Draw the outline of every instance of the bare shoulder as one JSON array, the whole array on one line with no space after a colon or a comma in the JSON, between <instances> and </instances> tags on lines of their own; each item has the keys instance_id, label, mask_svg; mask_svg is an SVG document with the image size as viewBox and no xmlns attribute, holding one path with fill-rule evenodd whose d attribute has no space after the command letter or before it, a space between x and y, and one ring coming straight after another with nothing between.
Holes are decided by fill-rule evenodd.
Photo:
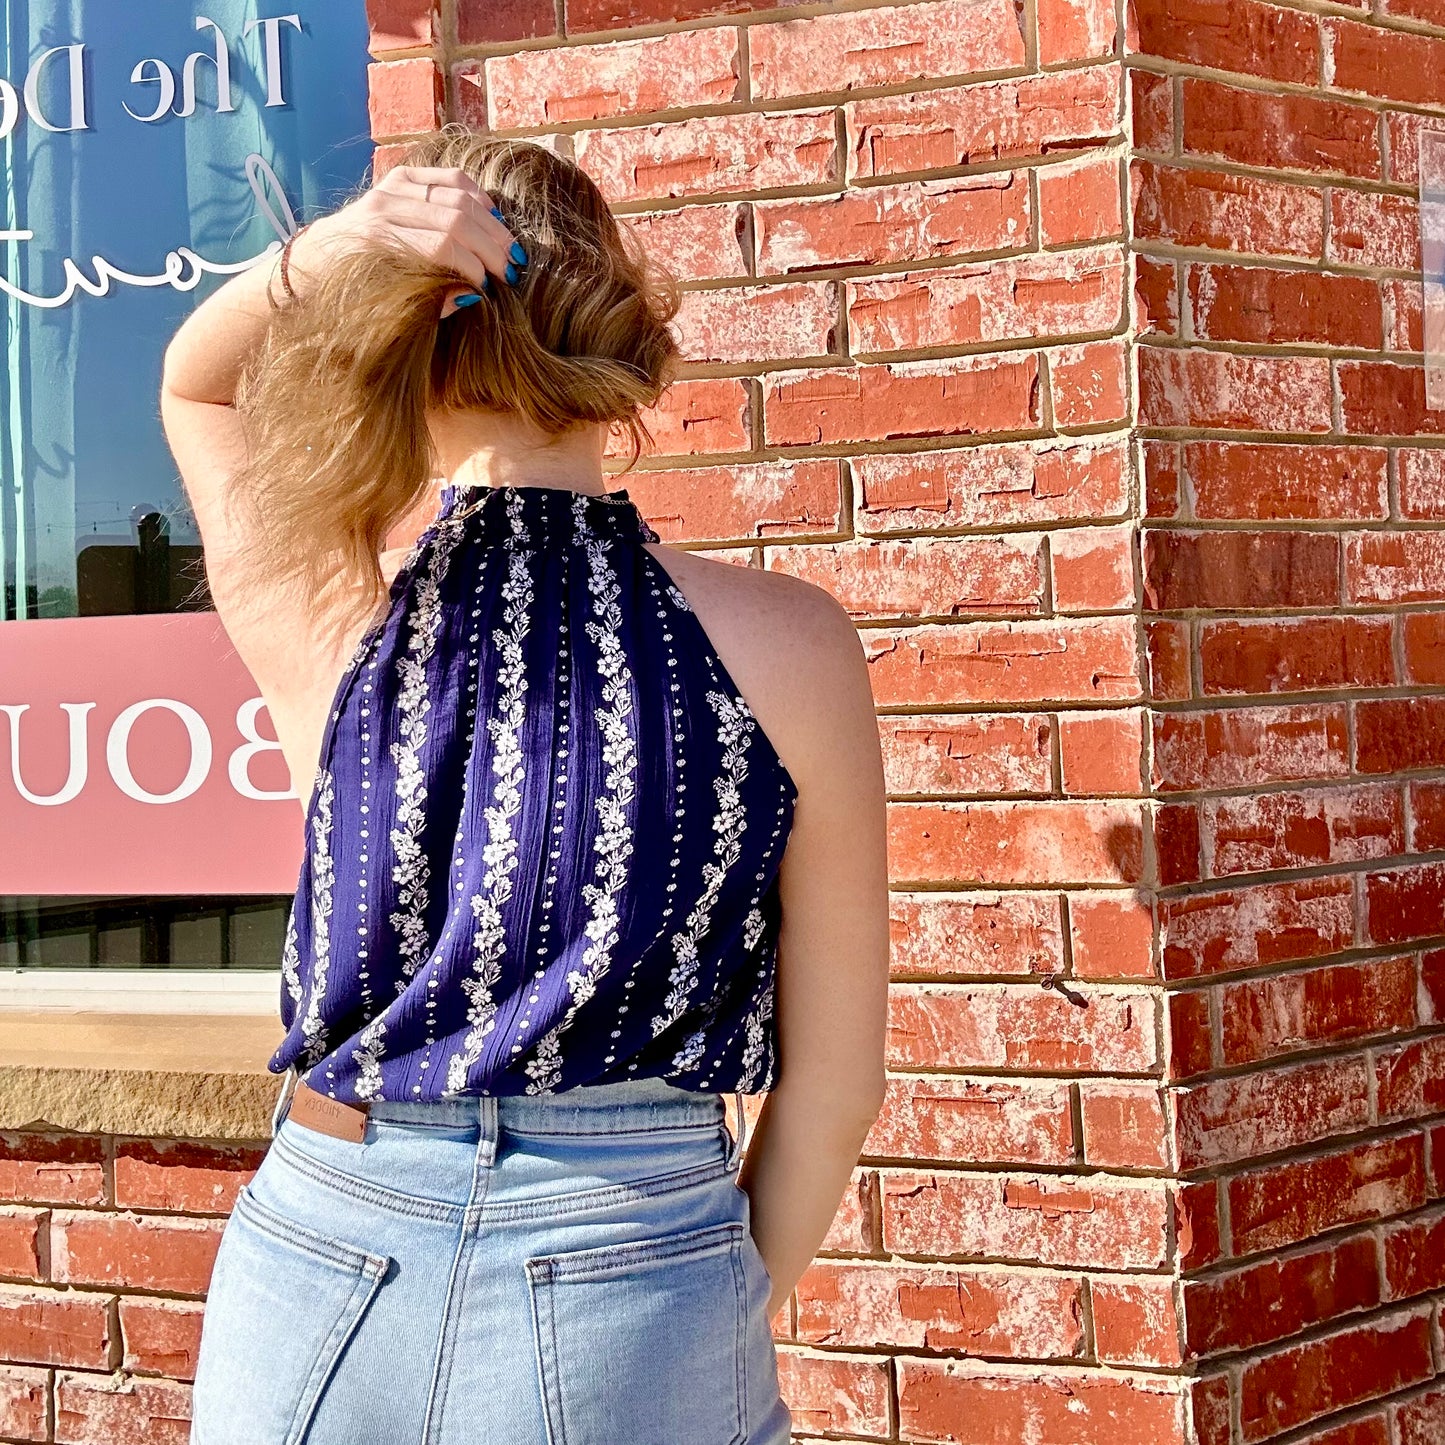
<instances>
[{"instance_id":1,"label":"bare shoulder","mask_svg":"<svg viewBox=\"0 0 1445 1445\"><path fill-rule=\"evenodd\" d=\"M722 561L662 544L649 544L648 550L661 563L692 608L721 661L796 780L821 771L837 777L850 756L862 764L878 752L876 715L862 644L851 617L829 591L790 575Z\"/></svg>"}]
</instances>

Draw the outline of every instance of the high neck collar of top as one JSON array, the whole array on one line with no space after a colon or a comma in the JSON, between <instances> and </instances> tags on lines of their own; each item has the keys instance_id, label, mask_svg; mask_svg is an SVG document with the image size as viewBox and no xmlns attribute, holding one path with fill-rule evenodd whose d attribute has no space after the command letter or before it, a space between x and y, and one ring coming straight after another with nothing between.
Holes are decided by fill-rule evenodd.
<instances>
[{"instance_id":1,"label":"high neck collar of top","mask_svg":"<svg viewBox=\"0 0 1445 1445\"><path fill-rule=\"evenodd\" d=\"M566 487L537 485L461 486L442 484L439 520L462 519L485 540L522 542L542 546L568 538L597 539L636 543L661 541L624 488L602 493L585 492Z\"/></svg>"}]
</instances>

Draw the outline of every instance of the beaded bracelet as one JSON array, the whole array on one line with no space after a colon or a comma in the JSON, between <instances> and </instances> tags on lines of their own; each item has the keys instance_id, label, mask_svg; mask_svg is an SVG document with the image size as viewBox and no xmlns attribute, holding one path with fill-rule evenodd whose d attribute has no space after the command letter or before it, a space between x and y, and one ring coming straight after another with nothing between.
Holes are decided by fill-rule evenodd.
<instances>
[{"instance_id":1,"label":"beaded bracelet","mask_svg":"<svg viewBox=\"0 0 1445 1445\"><path fill-rule=\"evenodd\" d=\"M289 270L290 253L295 242L307 228L308 223L295 231L285 242L280 253L279 272L283 292L290 301L294 302L298 300L297 294L292 286Z\"/></svg>"}]
</instances>

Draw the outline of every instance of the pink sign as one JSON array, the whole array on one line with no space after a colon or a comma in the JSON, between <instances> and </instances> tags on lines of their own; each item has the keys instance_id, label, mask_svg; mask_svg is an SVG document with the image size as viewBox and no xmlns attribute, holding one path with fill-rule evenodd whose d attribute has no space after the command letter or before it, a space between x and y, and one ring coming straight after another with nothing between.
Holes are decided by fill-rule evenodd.
<instances>
[{"instance_id":1,"label":"pink sign","mask_svg":"<svg viewBox=\"0 0 1445 1445\"><path fill-rule=\"evenodd\" d=\"M302 856L302 812L257 688L213 612L30 621L0 627L0 895L287 894L295 890Z\"/></svg>"}]
</instances>

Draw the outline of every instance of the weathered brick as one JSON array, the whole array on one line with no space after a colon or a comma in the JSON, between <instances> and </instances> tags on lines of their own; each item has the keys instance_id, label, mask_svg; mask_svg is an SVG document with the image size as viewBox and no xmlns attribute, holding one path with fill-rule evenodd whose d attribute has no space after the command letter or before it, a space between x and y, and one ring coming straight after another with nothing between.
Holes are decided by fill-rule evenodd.
<instances>
[{"instance_id":1,"label":"weathered brick","mask_svg":"<svg viewBox=\"0 0 1445 1445\"><path fill-rule=\"evenodd\" d=\"M1153 918L1149 895L1143 892L1117 891L1093 893L1080 891L1069 894L1069 919L1074 974L1081 978L1149 978L1155 976L1153 957Z\"/></svg>"},{"instance_id":2,"label":"weathered brick","mask_svg":"<svg viewBox=\"0 0 1445 1445\"><path fill-rule=\"evenodd\" d=\"M1113 53L1117 38L1116 9L1106 0L1040 0L1036 13L1039 64L1047 65L1104 57Z\"/></svg>"},{"instance_id":3,"label":"weathered brick","mask_svg":"<svg viewBox=\"0 0 1445 1445\"><path fill-rule=\"evenodd\" d=\"M1111 246L954 268L936 268L900 275L847 282L847 311L853 355L863 355L941 346L958 346L1110 331L1120 324L1123 310L1125 269L1123 253Z\"/></svg>"},{"instance_id":4,"label":"weathered brick","mask_svg":"<svg viewBox=\"0 0 1445 1445\"><path fill-rule=\"evenodd\" d=\"M121 1214L55 1213L52 1224L53 1277L61 1283L128 1287L192 1294L205 1292L225 1221Z\"/></svg>"},{"instance_id":5,"label":"weathered brick","mask_svg":"<svg viewBox=\"0 0 1445 1445\"><path fill-rule=\"evenodd\" d=\"M1409 366L1383 361L1343 361L1336 363L1344 431L1356 435L1409 436L1445 433L1445 413L1430 410L1425 403L1424 371L1422 366Z\"/></svg>"},{"instance_id":6,"label":"weathered brick","mask_svg":"<svg viewBox=\"0 0 1445 1445\"><path fill-rule=\"evenodd\" d=\"M204 1305L198 1302L122 1297L119 1303L119 1315L124 1347L123 1367L134 1373L163 1375L182 1380L194 1379L199 1350Z\"/></svg>"},{"instance_id":7,"label":"weathered brick","mask_svg":"<svg viewBox=\"0 0 1445 1445\"><path fill-rule=\"evenodd\" d=\"M714 27L607 44L526 51L486 59L485 72L490 126L496 130L551 126L695 106L725 104L739 98L739 31L725 27Z\"/></svg>"},{"instance_id":8,"label":"weathered brick","mask_svg":"<svg viewBox=\"0 0 1445 1445\"><path fill-rule=\"evenodd\" d=\"M1272 793L1254 797L1208 800L1201 805L1202 832L1212 877L1381 859L1402 853L1405 848L1404 792L1395 786L1363 786Z\"/></svg>"},{"instance_id":9,"label":"weathered brick","mask_svg":"<svg viewBox=\"0 0 1445 1445\"><path fill-rule=\"evenodd\" d=\"M1323 193L1317 188L1256 177L1162 165L1138 159L1131 166L1134 232L1139 239L1221 251L1316 260L1323 254L1325 227Z\"/></svg>"},{"instance_id":10,"label":"weathered brick","mask_svg":"<svg viewBox=\"0 0 1445 1445\"><path fill-rule=\"evenodd\" d=\"M1437 1210L1428 1215L1394 1223L1385 1229L1383 1238L1385 1273L1388 1299L1398 1300L1445 1288L1445 1212Z\"/></svg>"},{"instance_id":11,"label":"weathered brick","mask_svg":"<svg viewBox=\"0 0 1445 1445\"><path fill-rule=\"evenodd\" d=\"M229 1214L239 1191L259 1167L265 1152L261 1147L233 1146L154 1140L130 1140L118 1142L115 1155L115 1202L119 1208L206 1214Z\"/></svg>"},{"instance_id":12,"label":"weathered brick","mask_svg":"<svg viewBox=\"0 0 1445 1445\"><path fill-rule=\"evenodd\" d=\"M1399 1445L1429 1445L1445 1436L1445 1389L1435 1389L1396 1405L1393 1411Z\"/></svg>"},{"instance_id":13,"label":"weathered brick","mask_svg":"<svg viewBox=\"0 0 1445 1445\"><path fill-rule=\"evenodd\" d=\"M1351 1312L1376 1307L1381 1298L1375 1241L1359 1234L1338 1245L1279 1258L1270 1258L1207 1279L1184 1282L1183 1297L1189 1351L1199 1355L1254 1348L1277 1341Z\"/></svg>"},{"instance_id":14,"label":"weathered brick","mask_svg":"<svg viewBox=\"0 0 1445 1445\"><path fill-rule=\"evenodd\" d=\"M1389 619L1351 616L1306 618L1291 620L1205 622L1200 631L1200 663L1205 694L1262 694L1389 687L1395 682L1395 672Z\"/></svg>"},{"instance_id":15,"label":"weathered brick","mask_svg":"<svg viewBox=\"0 0 1445 1445\"><path fill-rule=\"evenodd\" d=\"M1052 731L1046 717L1015 714L916 714L881 719L885 779L890 796L901 797L910 794L992 796L1002 794L1048 794L1054 785L1051 752Z\"/></svg>"},{"instance_id":16,"label":"weathered brick","mask_svg":"<svg viewBox=\"0 0 1445 1445\"><path fill-rule=\"evenodd\" d=\"M58 1445L186 1445L190 1435L190 1387L170 1380L134 1379L121 1375L99 1377L61 1373L56 1378L55 1439Z\"/></svg>"},{"instance_id":17,"label":"weathered brick","mask_svg":"<svg viewBox=\"0 0 1445 1445\"><path fill-rule=\"evenodd\" d=\"M938 0L926 9L908 4L750 26L749 45L753 98L767 99L936 80L1021 66L1025 60L1022 32L1011 0Z\"/></svg>"},{"instance_id":18,"label":"weathered brick","mask_svg":"<svg viewBox=\"0 0 1445 1445\"><path fill-rule=\"evenodd\" d=\"M1392 1049L1381 1050L1374 1056L1379 1117L1384 1122L1424 1117L1445 1110L1445 1035L1437 1032L1421 1039Z\"/></svg>"},{"instance_id":19,"label":"weathered brick","mask_svg":"<svg viewBox=\"0 0 1445 1445\"><path fill-rule=\"evenodd\" d=\"M1221 1001L1223 1057L1227 1065L1249 1063L1319 1044L1407 1030L1416 1025L1416 970L1410 957L1361 961L1237 983L1222 989Z\"/></svg>"},{"instance_id":20,"label":"weathered brick","mask_svg":"<svg viewBox=\"0 0 1445 1445\"><path fill-rule=\"evenodd\" d=\"M1182 1363L1182 1340L1173 1281L1166 1277L1095 1277L1090 1284L1096 1354L1103 1363L1170 1366Z\"/></svg>"},{"instance_id":21,"label":"weathered brick","mask_svg":"<svg viewBox=\"0 0 1445 1445\"><path fill-rule=\"evenodd\" d=\"M750 449L751 395L746 382L731 378L681 379L668 388L657 405L643 412L643 419L654 439L654 454L664 456L741 451Z\"/></svg>"},{"instance_id":22,"label":"weathered brick","mask_svg":"<svg viewBox=\"0 0 1445 1445\"><path fill-rule=\"evenodd\" d=\"M797 1336L806 1343L858 1348L884 1344L891 1347L963 1350L979 1355L1026 1359L1066 1359L1080 1354L1083 1346L1081 1279L1060 1274L939 1266L914 1266L825 1260L815 1262L798 1282Z\"/></svg>"},{"instance_id":23,"label":"weathered brick","mask_svg":"<svg viewBox=\"0 0 1445 1445\"><path fill-rule=\"evenodd\" d=\"M1188 268L1188 287L1195 337L1207 340L1276 345L1298 343L1378 350L1384 343L1384 320L1380 283L1370 278L1310 271L1231 265L1193 265Z\"/></svg>"},{"instance_id":24,"label":"weathered brick","mask_svg":"<svg viewBox=\"0 0 1445 1445\"><path fill-rule=\"evenodd\" d=\"M1095 142L1116 134L1120 126L1120 79L1116 66L1098 67L953 88L937 88L845 104L849 179L864 179L897 174L948 169Z\"/></svg>"},{"instance_id":25,"label":"weathered brick","mask_svg":"<svg viewBox=\"0 0 1445 1445\"><path fill-rule=\"evenodd\" d=\"M440 118L444 87L442 75L435 62L428 57L373 63L368 68L371 132L375 138L392 137L431 132L436 129Z\"/></svg>"},{"instance_id":26,"label":"weathered brick","mask_svg":"<svg viewBox=\"0 0 1445 1445\"><path fill-rule=\"evenodd\" d=\"M1409 34L1340 18L1332 18L1322 22L1326 47L1324 76L1327 84L1336 90L1357 92L1418 105L1437 105L1445 103L1445 39L1416 34Z\"/></svg>"},{"instance_id":27,"label":"weathered brick","mask_svg":"<svg viewBox=\"0 0 1445 1445\"><path fill-rule=\"evenodd\" d=\"M991 613L1037 613L1043 611L1043 563L1041 538L1025 534L961 539L926 538L771 546L765 555L768 569L794 575L830 591L853 616L863 618L937 616L954 617Z\"/></svg>"},{"instance_id":28,"label":"weathered brick","mask_svg":"<svg viewBox=\"0 0 1445 1445\"><path fill-rule=\"evenodd\" d=\"M1145 437L1139 450L1143 466L1144 515L1151 519L1174 519L1180 514L1183 494L1183 445L1176 441ZM1177 323L1177 310L1172 319ZM1172 264L1169 268L1172 279Z\"/></svg>"},{"instance_id":29,"label":"weathered brick","mask_svg":"<svg viewBox=\"0 0 1445 1445\"><path fill-rule=\"evenodd\" d=\"M1365 923L1370 941L1386 945L1445 933L1445 863L1428 863L1365 875Z\"/></svg>"},{"instance_id":30,"label":"weathered brick","mask_svg":"<svg viewBox=\"0 0 1445 1445\"><path fill-rule=\"evenodd\" d=\"M1437 685L1445 683L1445 613L1433 612L1411 612L1401 620L1406 663L1406 677L1410 682Z\"/></svg>"},{"instance_id":31,"label":"weathered brick","mask_svg":"<svg viewBox=\"0 0 1445 1445\"><path fill-rule=\"evenodd\" d=\"M1326 432L1331 428L1329 362L1321 357L1279 357L1148 346L1139 351L1140 416L1144 425L1164 427L1202 427L1293 432Z\"/></svg>"},{"instance_id":32,"label":"weathered brick","mask_svg":"<svg viewBox=\"0 0 1445 1445\"><path fill-rule=\"evenodd\" d=\"M456 0L458 40L464 45L486 44L547 37L557 32L555 0ZM581 28L602 29L603 25L581 26L571 23L575 3L568 6L570 31L575 34ZM606 6L611 0L593 0L594 6ZM619 0L625 14L629 0Z\"/></svg>"},{"instance_id":33,"label":"weathered brick","mask_svg":"<svg viewBox=\"0 0 1445 1445\"><path fill-rule=\"evenodd\" d=\"M1091 987L1074 995L1086 999L1086 1008L1056 990L1044 990L1032 984L949 984L895 984L890 992L888 1051L894 1066L1086 1073L1144 1073L1157 1066L1157 1001L1147 993Z\"/></svg>"},{"instance_id":34,"label":"weathered brick","mask_svg":"<svg viewBox=\"0 0 1445 1445\"><path fill-rule=\"evenodd\" d=\"M1133 526L1094 527L1055 531L1050 536L1051 595L1056 613L1091 613L1133 608L1136 598L1134 574L1134 530Z\"/></svg>"},{"instance_id":35,"label":"weathered brick","mask_svg":"<svg viewBox=\"0 0 1445 1445\"><path fill-rule=\"evenodd\" d=\"M1445 697L1422 696L1396 699L1363 700L1355 705L1355 765L1360 772L1371 774L1395 773L1413 769L1445 767Z\"/></svg>"},{"instance_id":36,"label":"weathered brick","mask_svg":"<svg viewBox=\"0 0 1445 1445\"><path fill-rule=\"evenodd\" d=\"M1402 448L1396 453L1399 473L1400 507L1402 518L1421 521L1445 520L1445 449L1422 449Z\"/></svg>"},{"instance_id":37,"label":"weathered brick","mask_svg":"<svg viewBox=\"0 0 1445 1445\"><path fill-rule=\"evenodd\" d=\"M973 356L947 361L919 361L778 372L764 379L764 426L768 442L775 446L810 445L916 436L961 435L1028 430L1038 426L1039 360L1028 353L1008 353L998 356Z\"/></svg>"},{"instance_id":38,"label":"weathered brick","mask_svg":"<svg viewBox=\"0 0 1445 1445\"><path fill-rule=\"evenodd\" d=\"M48 1412L49 1378L45 1370L19 1367L0 1366L0 1436L10 1440L29 1442L45 1442L48 1438Z\"/></svg>"},{"instance_id":39,"label":"weathered brick","mask_svg":"<svg viewBox=\"0 0 1445 1445\"><path fill-rule=\"evenodd\" d=\"M1214 1080L1182 1090L1175 1099L1176 1137L1180 1167L1189 1170L1255 1158L1361 1129L1370 1122L1370 1079L1364 1059L1347 1057Z\"/></svg>"},{"instance_id":40,"label":"weathered brick","mask_svg":"<svg viewBox=\"0 0 1445 1445\"><path fill-rule=\"evenodd\" d=\"M897 881L983 885L1089 883L1104 884L1137 883L1142 875L1142 830L1139 806L1120 802L1020 802L995 803L899 802L889 809L889 848Z\"/></svg>"},{"instance_id":41,"label":"weathered brick","mask_svg":"<svg viewBox=\"0 0 1445 1445\"><path fill-rule=\"evenodd\" d=\"M643 126L578 132L574 142L576 160L612 201L703 195L826 184L835 179L836 151L832 111L812 110L711 116Z\"/></svg>"},{"instance_id":42,"label":"weathered brick","mask_svg":"<svg viewBox=\"0 0 1445 1445\"><path fill-rule=\"evenodd\" d=\"M1163 792L1259 787L1282 782L1345 777L1351 768L1345 704L1304 704L1291 707L1269 706L1162 714L1153 717L1153 784Z\"/></svg>"},{"instance_id":43,"label":"weathered brick","mask_svg":"<svg viewBox=\"0 0 1445 1445\"><path fill-rule=\"evenodd\" d=\"M1210 1071L1217 1066L1216 1036L1217 1032L1211 1007L1211 994L1203 989L1185 992L1169 992L1165 997L1169 1036L1167 1061L1170 1081L1177 1082Z\"/></svg>"},{"instance_id":44,"label":"weathered brick","mask_svg":"<svg viewBox=\"0 0 1445 1445\"><path fill-rule=\"evenodd\" d=\"M1316 446L1201 441L1185 443L1182 454L1192 496L1193 515L1201 520L1362 520L1388 516L1387 455L1383 448L1350 446Z\"/></svg>"},{"instance_id":45,"label":"weathered brick","mask_svg":"<svg viewBox=\"0 0 1445 1445\"><path fill-rule=\"evenodd\" d=\"M1229 1180L1227 1186L1234 1253L1246 1255L1299 1243L1345 1225L1363 1223L1420 1208L1425 1201L1424 1147L1421 1135L1368 1143L1242 1173Z\"/></svg>"},{"instance_id":46,"label":"weathered brick","mask_svg":"<svg viewBox=\"0 0 1445 1445\"><path fill-rule=\"evenodd\" d=\"M1065 429L1123 423L1128 416L1129 358L1123 342L1118 340L1102 340L1052 348L1047 352L1054 426Z\"/></svg>"},{"instance_id":47,"label":"weathered brick","mask_svg":"<svg viewBox=\"0 0 1445 1445\"><path fill-rule=\"evenodd\" d=\"M1348 878L1329 877L1225 890L1162 900L1159 905L1161 944L1166 977L1172 979L1198 978L1317 958L1349 948L1354 941L1353 886Z\"/></svg>"},{"instance_id":48,"label":"weathered brick","mask_svg":"<svg viewBox=\"0 0 1445 1445\"><path fill-rule=\"evenodd\" d=\"M1079 1178L1061 1175L1003 1175L885 1170L883 1178L884 1247L897 1252L1018 1260L1052 1266L1096 1268L1103 1259L1119 1270L1160 1268L1168 1251L1168 1199L1162 1185L1140 1180L1113 1180L1101 1175Z\"/></svg>"},{"instance_id":49,"label":"weathered brick","mask_svg":"<svg viewBox=\"0 0 1445 1445\"><path fill-rule=\"evenodd\" d=\"M821 266L848 264L881 265L1020 248L1029 244L1031 208L1027 175L1022 172L1002 172L849 191L838 195L762 201L753 204L759 274L785 273Z\"/></svg>"},{"instance_id":50,"label":"weathered brick","mask_svg":"<svg viewBox=\"0 0 1445 1445\"><path fill-rule=\"evenodd\" d=\"M1143 578L1146 603L1154 610L1218 609L1223 610L1329 607L1339 602L1339 546L1334 536L1291 531L1214 531L1188 532L1171 528L1145 530L1142 539Z\"/></svg>"},{"instance_id":51,"label":"weathered brick","mask_svg":"<svg viewBox=\"0 0 1445 1445\"><path fill-rule=\"evenodd\" d=\"M837 351L837 287L831 282L711 289L685 292L674 325L684 361L749 364L824 357Z\"/></svg>"},{"instance_id":52,"label":"weathered brick","mask_svg":"<svg viewBox=\"0 0 1445 1445\"><path fill-rule=\"evenodd\" d=\"M860 530L878 532L924 527L933 530L954 526L982 528L1102 519L1120 515L1127 503L1126 452L1117 442L1096 443L996 443L949 450L856 456L848 463L855 483L857 519Z\"/></svg>"},{"instance_id":53,"label":"weathered brick","mask_svg":"<svg viewBox=\"0 0 1445 1445\"><path fill-rule=\"evenodd\" d=\"M1326 259L1373 267L1413 270L1421 266L1418 207L1413 198L1340 189L1332 191L1330 198L1330 220Z\"/></svg>"},{"instance_id":54,"label":"weathered brick","mask_svg":"<svg viewBox=\"0 0 1445 1445\"><path fill-rule=\"evenodd\" d=\"M369 50L374 54L428 45L439 37L439 0L366 0L366 11L369 24Z\"/></svg>"},{"instance_id":55,"label":"weathered brick","mask_svg":"<svg viewBox=\"0 0 1445 1445\"><path fill-rule=\"evenodd\" d=\"M1346 590L1349 600L1357 604L1435 601L1445 599L1445 583L1440 570L1445 563L1445 532L1360 533L1345 539Z\"/></svg>"},{"instance_id":56,"label":"weathered brick","mask_svg":"<svg viewBox=\"0 0 1445 1445\"><path fill-rule=\"evenodd\" d=\"M1106 618L1057 623L1038 622L933 624L907 629L865 629L863 641L878 706L889 707L975 702L987 704L1058 702L1083 704L1100 700L1133 701L1141 695L1133 627L1127 618Z\"/></svg>"},{"instance_id":57,"label":"weathered brick","mask_svg":"<svg viewBox=\"0 0 1445 1445\"><path fill-rule=\"evenodd\" d=\"M1127 73L1130 92L1133 128L1132 137L1135 150L1167 155L1174 151L1176 122L1175 82L1173 77L1131 67Z\"/></svg>"},{"instance_id":58,"label":"weathered brick","mask_svg":"<svg viewBox=\"0 0 1445 1445\"><path fill-rule=\"evenodd\" d=\"M110 1367L113 1336L110 1299L104 1295L0 1285L0 1360L21 1364L46 1365L71 1365L82 1368L106 1369Z\"/></svg>"},{"instance_id":59,"label":"weathered brick","mask_svg":"<svg viewBox=\"0 0 1445 1445\"><path fill-rule=\"evenodd\" d=\"M778 1351L779 1381L797 1429L883 1438L889 1428L890 1366L886 1357L825 1353L804 1353L786 1349Z\"/></svg>"},{"instance_id":60,"label":"weathered brick","mask_svg":"<svg viewBox=\"0 0 1445 1445\"><path fill-rule=\"evenodd\" d=\"M1429 1315L1411 1313L1371 1321L1245 1363L1240 1382L1241 1414L1244 1441L1260 1441L1338 1410L1421 1382L1433 1376Z\"/></svg>"},{"instance_id":61,"label":"weathered brick","mask_svg":"<svg viewBox=\"0 0 1445 1445\"><path fill-rule=\"evenodd\" d=\"M1169 1168L1169 1140L1162 1092L1154 1082L1091 1080L1080 1084L1082 1130L1085 1161L1098 1168L1157 1170Z\"/></svg>"},{"instance_id":62,"label":"weathered brick","mask_svg":"<svg viewBox=\"0 0 1445 1445\"><path fill-rule=\"evenodd\" d=\"M1115 154L1092 155L1064 164L1040 168L1038 172L1040 235L1043 246L1057 246L1116 237L1123 229L1122 191L1119 159Z\"/></svg>"},{"instance_id":63,"label":"weathered brick","mask_svg":"<svg viewBox=\"0 0 1445 1445\"><path fill-rule=\"evenodd\" d=\"M1006 1081L995 1079L936 1078L906 1075L890 1077L883 1107L861 1152L870 1157L1026 1165L1066 1165L1075 1161L1069 1084L1061 1081Z\"/></svg>"},{"instance_id":64,"label":"weathered brick","mask_svg":"<svg viewBox=\"0 0 1445 1445\"><path fill-rule=\"evenodd\" d=\"M1056 895L1024 892L950 894L930 891L917 893L895 890L889 894L892 969L899 976L1033 975L1063 971L1063 950L1060 905Z\"/></svg>"},{"instance_id":65,"label":"weathered brick","mask_svg":"<svg viewBox=\"0 0 1445 1445\"><path fill-rule=\"evenodd\" d=\"M1254 0L1139 0L1135 7L1139 52L1163 59L1244 73L1252 76L1307 85L1317 82L1320 56L1320 38L1316 16Z\"/></svg>"},{"instance_id":66,"label":"weathered brick","mask_svg":"<svg viewBox=\"0 0 1445 1445\"><path fill-rule=\"evenodd\" d=\"M959 1421L978 1422L971 1432L976 1445L1007 1445L1021 1440L1041 1445L1151 1445L1182 1438L1182 1401L1176 1381L1144 1376L1133 1377L1095 1371L1006 1373L983 1362L903 1357L898 1360L900 1436L908 1441L941 1442L957 1441Z\"/></svg>"},{"instance_id":67,"label":"weathered brick","mask_svg":"<svg viewBox=\"0 0 1445 1445\"><path fill-rule=\"evenodd\" d=\"M619 226L629 233L649 256L685 282L742 278L749 270L744 238L746 233L742 202L713 204L694 204L671 210L617 216Z\"/></svg>"},{"instance_id":68,"label":"weathered brick","mask_svg":"<svg viewBox=\"0 0 1445 1445\"><path fill-rule=\"evenodd\" d=\"M1130 709L1097 713L1061 714L1059 721L1060 759L1063 791L1069 795L1138 794L1141 790L1142 760L1143 756L1142 711Z\"/></svg>"},{"instance_id":69,"label":"weathered brick","mask_svg":"<svg viewBox=\"0 0 1445 1445\"><path fill-rule=\"evenodd\" d=\"M810 534L837 534L841 529L841 484L838 462L831 459L793 462L762 462L682 469L654 469L628 473L626 490L664 542L728 541Z\"/></svg>"},{"instance_id":70,"label":"weathered brick","mask_svg":"<svg viewBox=\"0 0 1445 1445\"><path fill-rule=\"evenodd\" d=\"M1263 168L1331 173L1365 179L1380 178L1383 164L1377 112L1341 101L1297 93L1273 94L1266 90L1238 87L1187 75L1181 81L1184 153Z\"/></svg>"},{"instance_id":71,"label":"weathered brick","mask_svg":"<svg viewBox=\"0 0 1445 1445\"><path fill-rule=\"evenodd\" d=\"M94 1205L105 1202L104 1145L100 1138L24 1132L0 1133L0 1199L13 1202Z\"/></svg>"},{"instance_id":72,"label":"weathered brick","mask_svg":"<svg viewBox=\"0 0 1445 1445\"><path fill-rule=\"evenodd\" d=\"M0 1277L30 1281L43 1280L46 1273L46 1237L50 1215L46 1210L12 1206L0 1206Z\"/></svg>"}]
</instances>

